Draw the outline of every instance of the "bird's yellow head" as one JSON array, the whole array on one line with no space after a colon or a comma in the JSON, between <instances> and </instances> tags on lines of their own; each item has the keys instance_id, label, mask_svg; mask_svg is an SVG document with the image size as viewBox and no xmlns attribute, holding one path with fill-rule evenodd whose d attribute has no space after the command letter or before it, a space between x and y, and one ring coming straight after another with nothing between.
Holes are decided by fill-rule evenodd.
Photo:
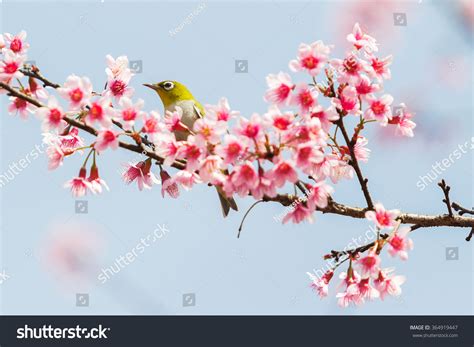
<instances>
[{"instance_id":1,"label":"bird's yellow head","mask_svg":"<svg viewBox=\"0 0 474 347\"><path fill-rule=\"evenodd\" d=\"M148 87L156 91L163 103L165 108L174 104L179 101L186 100L194 100L193 96L185 86L177 81L166 80L161 82L153 84L144 84L144 86Z\"/></svg>"}]
</instances>

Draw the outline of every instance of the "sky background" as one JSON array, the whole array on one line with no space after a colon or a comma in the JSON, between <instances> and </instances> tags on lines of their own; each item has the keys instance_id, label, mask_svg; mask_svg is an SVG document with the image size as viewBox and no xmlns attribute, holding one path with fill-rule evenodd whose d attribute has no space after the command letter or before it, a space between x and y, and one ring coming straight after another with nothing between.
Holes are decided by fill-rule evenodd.
<instances>
[{"instance_id":1,"label":"sky background","mask_svg":"<svg viewBox=\"0 0 474 347\"><path fill-rule=\"evenodd\" d=\"M236 238L239 222L252 200L237 199L240 211L223 220L214 190L199 185L176 200L162 199L159 186L144 192L122 183L119 173L123 162L139 160L136 154L123 151L107 152L98 164L112 191L98 196L88 196L88 214L75 214L75 201L61 185L77 173L83 159L75 156L57 171L48 172L44 153L1 188L1 238L0 267L11 277L0 286L0 314L283 314L312 315L345 314L419 315L426 314L456 315L473 313L473 244L465 241L467 230L448 228L418 229L411 236L416 246L406 263L383 255L383 266L393 266L407 278L401 298L370 302L359 308L340 309L335 300L337 279L332 284L329 297L321 301L311 290L306 272L325 267L321 256L332 249L340 249L369 229L369 222L330 215L316 215L314 224L280 225L272 218L284 211L279 204L259 204L247 218L240 240ZM382 56L393 54L392 79L385 83L385 90L416 112L416 137L399 139L375 125L366 132L372 152L370 163L361 165L374 199L388 207L410 212L432 214L445 213L441 192L434 182L421 191L416 183L432 169L432 165L450 155L461 143L471 142L473 109L472 31L464 24L457 1L357 2L353 1L269 2L97 2L25 2L2 0L0 32L28 31L29 56L51 80L61 83L71 73L89 76L98 89L105 83L105 54L126 55L132 60L142 60L143 71L132 80L138 96L145 100L147 110L162 108L158 98L140 84L172 79L185 83L202 103L214 103L225 95L233 108L245 115L267 111L263 98L266 74L288 70L288 62L295 57L299 43L320 40L335 45L334 58L350 48L345 38L357 20L377 38ZM1 175L41 143L40 123L32 117L26 122L7 114L6 97L0 97ZM471 149L441 175L452 187L452 199L468 207L473 205L473 153ZM170 232L149 247L135 260L103 285L96 278L102 268L113 265L115 259L128 252L163 223ZM335 200L359 207L365 203L356 179L336 185ZM76 293L89 294L89 307L76 307ZM406 13L407 26L394 26L393 13ZM235 60L248 60L248 73L235 73ZM446 260L446 247L459 247L459 260ZM195 306L183 307L183 297L187 293L195 293ZM193 11L199 11L188 24L181 25ZM305 75L294 75L296 80L305 80Z\"/></svg>"}]
</instances>

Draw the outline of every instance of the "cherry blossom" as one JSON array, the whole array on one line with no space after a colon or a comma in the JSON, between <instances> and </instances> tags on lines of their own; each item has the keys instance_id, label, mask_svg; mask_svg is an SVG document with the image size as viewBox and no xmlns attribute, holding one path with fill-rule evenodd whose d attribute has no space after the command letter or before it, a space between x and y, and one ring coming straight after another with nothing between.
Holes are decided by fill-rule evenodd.
<instances>
[{"instance_id":1,"label":"cherry blossom","mask_svg":"<svg viewBox=\"0 0 474 347\"><path fill-rule=\"evenodd\" d=\"M26 120L28 118L28 114L33 113L34 113L35 109L35 106L34 106L23 99L21 99L17 97L10 97L9 100L10 100L10 104L8 107L8 112L11 114L15 115L19 115L20 117L21 118Z\"/></svg>"},{"instance_id":2,"label":"cherry blossom","mask_svg":"<svg viewBox=\"0 0 474 347\"><path fill-rule=\"evenodd\" d=\"M378 276L374 281L375 288L379 291L382 301L388 295L395 296L399 296L402 291L401 286L406 280L405 276L397 275L392 275L393 269L383 269L385 270L380 270Z\"/></svg>"},{"instance_id":3,"label":"cherry blossom","mask_svg":"<svg viewBox=\"0 0 474 347\"><path fill-rule=\"evenodd\" d=\"M286 160L281 160L273 167L271 171L270 176L273 180L277 188L282 187L286 182L295 183L298 181L298 177L297 172L294 167L294 163Z\"/></svg>"},{"instance_id":4,"label":"cherry blossom","mask_svg":"<svg viewBox=\"0 0 474 347\"><path fill-rule=\"evenodd\" d=\"M121 109L118 113L123 126L125 130L131 130L134 126L137 121L142 119L145 114L141 109L142 109L144 105L144 101L142 99L138 99L135 103L127 97L122 97L119 102L119 105Z\"/></svg>"},{"instance_id":5,"label":"cherry blossom","mask_svg":"<svg viewBox=\"0 0 474 347\"><path fill-rule=\"evenodd\" d=\"M70 102L69 106L71 110L75 111L80 109L88 104L91 98L93 89L89 78L85 77L79 77L75 75L70 75L67 79L63 87L57 89L58 93L65 99Z\"/></svg>"},{"instance_id":6,"label":"cherry blossom","mask_svg":"<svg viewBox=\"0 0 474 347\"><path fill-rule=\"evenodd\" d=\"M47 107L43 107L36 109L35 113L42 121L42 127L43 131L48 131L51 129L58 129L62 130L67 124L63 119L64 115L64 112L57 100L54 96L51 96L48 101Z\"/></svg>"},{"instance_id":7,"label":"cherry blossom","mask_svg":"<svg viewBox=\"0 0 474 347\"><path fill-rule=\"evenodd\" d=\"M407 236L411 229L406 227L401 227L389 237L387 241L388 243L388 253L392 256L399 256L403 260L408 260L408 255L407 251L413 249L413 241L407 237Z\"/></svg>"},{"instance_id":8,"label":"cherry blossom","mask_svg":"<svg viewBox=\"0 0 474 347\"><path fill-rule=\"evenodd\" d=\"M292 82L289 74L280 71L277 75L270 74L266 77L266 81L269 88L266 93L264 97L265 101L270 102L277 105L286 105L289 103L292 89L296 86Z\"/></svg>"},{"instance_id":9,"label":"cherry blossom","mask_svg":"<svg viewBox=\"0 0 474 347\"><path fill-rule=\"evenodd\" d=\"M106 182L101 178L100 179L98 168L95 164L93 164L90 171L90 176L89 174L88 180L91 184L92 186L92 190L96 193L102 193L102 187L104 187L108 192L109 188Z\"/></svg>"},{"instance_id":10,"label":"cherry blossom","mask_svg":"<svg viewBox=\"0 0 474 347\"><path fill-rule=\"evenodd\" d=\"M13 79L15 79L23 77L23 74L20 69L26 59L25 60L25 56L12 53L11 51L5 51L3 54L3 59L0 63L0 81L8 83Z\"/></svg>"},{"instance_id":11,"label":"cherry blossom","mask_svg":"<svg viewBox=\"0 0 474 347\"><path fill-rule=\"evenodd\" d=\"M215 147L215 151L222 159L223 157L224 164L229 164L236 163L239 159L243 157L246 151L247 144L245 140L234 135L225 134L223 141Z\"/></svg>"},{"instance_id":12,"label":"cherry blossom","mask_svg":"<svg viewBox=\"0 0 474 347\"><path fill-rule=\"evenodd\" d=\"M282 223L284 224L290 221L297 224L302 222L303 221L307 221L311 223L313 222L313 218L312 215L313 211L307 207L302 203L299 203L283 218Z\"/></svg>"},{"instance_id":13,"label":"cherry blossom","mask_svg":"<svg viewBox=\"0 0 474 347\"><path fill-rule=\"evenodd\" d=\"M372 55L369 55L369 66L367 69L367 71L372 78L376 78L380 82L384 79L391 79L391 72L388 66L391 65L393 58L391 55L384 58L380 59Z\"/></svg>"},{"instance_id":14,"label":"cherry blossom","mask_svg":"<svg viewBox=\"0 0 474 347\"><path fill-rule=\"evenodd\" d=\"M398 111L397 115L392 115L392 119L387 123L392 124L396 124L397 128L396 132L401 135L409 137L413 137L414 135L413 129L417 126L412 120L413 114L406 111L406 105L402 103L397 109Z\"/></svg>"},{"instance_id":15,"label":"cherry blossom","mask_svg":"<svg viewBox=\"0 0 474 347\"><path fill-rule=\"evenodd\" d=\"M327 184L323 180L309 187L309 192L308 196L307 201L308 206L312 209L323 208L327 207L328 203L328 199L334 191L334 188Z\"/></svg>"},{"instance_id":16,"label":"cherry blossom","mask_svg":"<svg viewBox=\"0 0 474 347\"><path fill-rule=\"evenodd\" d=\"M301 83L296 86L294 91L291 97L290 102L292 105L296 105L300 108L303 113L307 113L311 109L317 105L318 91L314 88L310 87L303 83Z\"/></svg>"},{"instance_id":17,"label":"cherry blossom","mask_svg":"<svg viewBox=\"0 0 474 347\"><path fill-rule=\"evenodd\" d=\"M104 149L110 148L114 150L118 148L119 145L118 134L117 132L108 129L104 129L104 130L99 131L96 142L95 141L94 148L99 152L106 150Z\"/></svg>"},{"instance_id":18,"label":"cherry blossom","mask_svg":"<svg viewBox=\"0 0 474 347\"><path fill-rule=\"evenodd\" d=\"M17 54L24 54L29 47L29 44L25 41L28 34L24 31L22 31L16 35L13 35L9 33L4 33L5 44L11 51Z\"/></svg>"},{"instance_id":19,"label":"cherry blossom","mask_svg":"<svg viewBox=\"0 0 474 347\"><path fill-rule=\"evenodd\" d=\"M94 125L97 123L106 128L110 127L112 123L112 119L115 115L115 112L110 103L110 99L104 97L99 99L92 102L88 108L86 116L84 118L85 124Z\"/></svg>"},{"instance_id":20,"label":"cherry blossom","mask_svg":"<svg viewBox=\"0 0 474 347\"><path fill-rule=\"evenodd\" d=\"M222 121L227 122L231 119L235 118L240 115L240 112L232 110L231 109L227 98L222 97L219 101L217 105L206 105L206 117L210 117L212 119L216 121Z\"/></svg>"},{"instance_id":21,"label":"cherry blossom","mask_svg":"<svg viewBox=\"0 0 474 347\"><path fill-rule=\"evenodd\" d=\"M150 189L153 184L159 184L160 182L156 177L151 171L151 160L146 160L134 164L130 163L126 165L127 170L122 174L123 181L128 184L136 180L140 191L144 188Z\"/></svg>"},{"instance_id":22,"label":"cherry blossom","mask_svg":"<svg viewBox=\"0 0 474 347\"><path fill-rule=\"evenodd\" d=\"M386 94L378 99L371 95L366 98L369 104L369 108L365 111L364 118L367 120L375 120L379 121L382 126L386 126L392 118L391 105L393 101L393 97L387 94Z\"/></svg>"},{"instance_id":23,"label":"cherry blossom","mask_svg":"<svg viewBox=\"0 0 474 347\"><path fill-rule=\"evenodd\" d=\"M357 92L354 86L346 86L339 95L339 98L332 98L332 102L335 107L343 112L348 113L359 114L361 113L360 108L360 104Z\"/></svg>"},{"instance_id":24,"label":"cherry blossom","mask_svg":"<svg viewBox=\"0 0 474 347\"><path fill-rule=\"evenodd\" d=\"M378 50L375 38L374 38L367 34L363 32L360 27L359 23L356 23L353 28L353 32L347 35L347 40L354 45L354 47L358 50L362 48L368 52L373 52Z\"/></svg>"},{"instance_id":25,"label":"cherry blossom","mask_svg":"<svg viewBox=\"0 0 474 347\"><path fill-rule=\"evenodd\" d=\"M303 70L307 71L311 76L316 76L321 70L328 59L328 56L330 52L330 47L325 45L322 41L317 41L311 44L302 43L299 47L298 53L298 57L296 60L292 60L289 64L290 69L295 72Z\"/></svg>"},{"instance_id":26,"label":"cherry blossom","mask_svg":"<svg viewBox=\"0 0 474 347\"><path fill-rule=\"evenodd\" d=\"M163 198L167 193L170 197L174 198L178 198L179 196L179 189L177 184L172 179L171 181L171 177L167 171L161 169L160 173L161 183L162 187L161 192Z\"/></svg>"},{"instance_id":27,"label":"cherry blossom","mask_svg":"<svg viewBox=\"0 0 474 347\"><path fill-rule=\"evenodd\" d=\"M362 276L366 277L367 276L373 276L378 274L379 270L379 266L381 262L380 257L375 253L376 249L372 249L369 253L369 254L359 259L357 262L361 271Z\"/></svg>"},{"instance_id":28,"label":"cherry blossom","mask_svg":"<svg viewBox=\"0 0 474 347\"><path fill-rule=\"evenodd\" d=\"M382 228L388 228L393 227L396 223L396 219L400 213L398 210L386 210L381 203L374 204L374 211L368 211L364 214L367 219L376 223L377 227Z\"/></svg>"},{"instance_id":29,"label":"cherry blossom","mask_svg":"<svg viewBox=\"0 0 474 347\"><path fill-rule=\"evenodd\" d=\"M307 272L308 276L309 276L311 281L312 281L311 286L318 295L322 298L326 297L328 294L329 286L328 288L329 283L332 278L334 274L334 270L329 270L320 278L317 277L311 273Z\"/></svg>"},{"instance_id":30,"label":"cherry blossom","mask_svg":"<svg viewBox=\"0 0 474 347\"><path fill-rule=\"evenodd\" d=\"M94 188L91 182L89 182L86 178L87 171L85 167L81 167L80 171L78 176L72 179L65 183L64 188L70 188L73 196L77 198L84 196L88 191L95 194Z\"/></svg>"}]
</instances>

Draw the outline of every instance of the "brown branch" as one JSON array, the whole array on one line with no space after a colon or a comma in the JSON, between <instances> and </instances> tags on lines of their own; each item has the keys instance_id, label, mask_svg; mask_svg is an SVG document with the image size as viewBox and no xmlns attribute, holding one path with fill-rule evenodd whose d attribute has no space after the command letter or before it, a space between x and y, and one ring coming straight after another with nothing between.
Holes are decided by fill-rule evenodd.
<instances>
[{"instance_id":1,"label":"brown branch","mask_svg":"<svg viewBox=\"0 0 474 347\"><path fill-rule=\"evenodd\" d=\"M413 230L426 227L440 227L445 226L462 228L467 227L471 228L474 227L474 218L461 216L437 215L424 215L409 213L401 213L397 219L403 224L414 224ZM318 209L316 210L324 214L333 214L360 219L365 219L365 213L370 210L366 208L353 207L338 203L334 201L330 200L327 207ZM270 201L277 202L285 206L289 206L294 203L298 202L300 198L294 195L288 194L281 194L274 197L264 197L262 201Z\"/></svg>"},{"instance_id":2,"label":"brown branch","mask_svg":"<svg viewBox=\"0 0 474 347\"><path fill-rule=\"evenodd\" d=\"M459 215L469 214L474 215L474 208L473 210L469 210L469 209L463 207L457 203L455 202L454 201L451 205L456 212L458 212Z\"/></svg>"},{"instance_id":3,"label":"brown branch","mask_svg":"<svg viewBox=\"0 0 474 347\"><path fill-rule=\"evenodd\" d=\"M132 144L120 141L119 142L120 147L137 153L141 153L146 156L157 161L161 164L164 162L164 158L158 155L152 151L146 149L142 147L137 144ZM12 96L17 97L24 100L37 107L47 107L41 103L37 100L17 90L4 82L0 82L0 88L5 89L11 97ZM98 136L98 131L94 128L86 124L68 116L65 116L64 119L67 123L84 131L94 136ZM186 168L185 164L180 162L175 161L171 166L177 169L182 170Z\"/></svg>"},{"instance_id":4,"label":"brown branch","mask_svg":"<svg viewBox=\"0 0 474 347\"><path fill-rule=\"evenodd\" d=\"M449 193L451 188L446 183L444 179L442 179L441 182L438 183L438 185L442 190L444 194L445 197L442 201L446 204L448 211L449 216L452 217L453 217L453 213L450 200Z\"/></svg>"},{"instance_id":5,"label":"brown branch","mask_svg":"<svg viewBox=\"0 0 474 347\"><path fill-rule=\"evenodd\" d=\"M351 140L345 128L343 120L343 114L340 113L340 119L336 123L340 128L349 151L351 157L350 164L354 169L356 173L358 179L363 193L369 210L373 210L373 203L368 188L368 179L364 178L356 157L354 148L355 142Z\"/></svg>"},{"instance_id":6,"label":"brown branch","mask_svg":"<svg viewBox=\"0 0 474 347\"><path fill-rule=\"evenodd\" d=\"M30 68L24 68L20 69L21 74L22 73L26 76L34 78L40 80L43 84L44 87L51 87L55 89L62 87L59 84L52 82L43 76L36 67L32 67Z\"/></svg>"}]
</instances>

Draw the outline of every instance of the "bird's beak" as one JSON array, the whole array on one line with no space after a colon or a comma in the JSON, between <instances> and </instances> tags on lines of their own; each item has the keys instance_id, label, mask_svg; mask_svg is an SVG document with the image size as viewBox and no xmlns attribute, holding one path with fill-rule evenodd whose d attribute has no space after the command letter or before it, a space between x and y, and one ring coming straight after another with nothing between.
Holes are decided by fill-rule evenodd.
<instances>
[{"instance_id":1,"label":"bird's beak","mask_svg":"<svg viewBox=\"0 0 474 347\"><path fill-rule=\"evenodd\" d=\"M143 83L143 85L156 91L158 89L157 85L154 85L145 83L144 85Z\"/></svg>"}]
</instances>

